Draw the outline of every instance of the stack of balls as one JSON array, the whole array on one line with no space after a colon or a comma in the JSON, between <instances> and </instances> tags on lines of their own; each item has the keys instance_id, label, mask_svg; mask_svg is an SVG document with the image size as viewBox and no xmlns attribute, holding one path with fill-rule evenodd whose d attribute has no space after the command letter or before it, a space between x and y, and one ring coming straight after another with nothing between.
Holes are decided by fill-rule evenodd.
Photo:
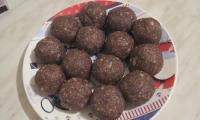
<instances>
[{"instance_id":1,"label":"stack of balls","mask_svg":"<svg viewBox=\"0 0 200 120\"><path fill-rule=\"evenodd\" d=\"M51 35L38 42L35 49L35 53L38 60L45 65L40 68L35 77L35 82L39 89L47 95L58 95L61 107L71 110L75 110L79 111L89 105L96 116L103 120L113 120L119 117L122 113L127 103L129 103L136 107L145 103L152 97L155 91L154 84L154 79L152 76L160 72L163 65L163 58L161 52L158 47L159 41L161 37L161 27L158 21L152 18L144 18L138 19L133 11L127 7L118 7L111 10L107 16L106 9L100 3L94 2L88 2L88 3L77 16L61 16L54 18L50 29ZM73 48L65 50L64 44L75 45ZM101 84L97 86L93 85L91 78L93 78ZM96 54L97 58L93 63L90 57ZM125 75L125 66L128 66L130 72ZM82 25L78 23L77 18L81 21Z\"/></svg>"}]
</instances>

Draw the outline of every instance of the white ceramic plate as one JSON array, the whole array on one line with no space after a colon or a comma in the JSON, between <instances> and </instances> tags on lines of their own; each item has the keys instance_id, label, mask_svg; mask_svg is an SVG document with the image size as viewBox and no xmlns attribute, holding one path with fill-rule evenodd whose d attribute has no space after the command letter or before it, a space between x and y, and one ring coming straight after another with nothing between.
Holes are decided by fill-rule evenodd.
<instances>
[{"instance_id":1,"label":"white ceramic plate","mask_svg":"<svg viewBox=\"0 0 200 120\"><path fill-rule=\"evenodd\" d=\"M45 97L39 95L34 82L34 77L38 69L41 65L37 63L34 53L34 49L37 43L43 38L48 35L50 26L51 26L52 20L55 16L71 15L79 13L80 9L86 4L82 3L65 9L55 15L43 24L43 25L38 32L32 39L29 44L24 58L23 67L23 82L25 91L29 101L33 108L40 117L45 120L98 120L88 108L87 108L79 112L72 112L65 110L59 109L61 108L56 107L55 102L57 100L55 96L51 96ZM133 109L129 110L125 110L122 115L117 120L148 120L152 118L165 104L172 92L171 92L174 86L175 81L176 67L176 56L173 44L168 34L163 27L162 33L162 37L160 41L160 48L162 52L164 60L164 66L159 74L154 77L158 80L155 83L156 91L152 98L145 104ZM109 1L97 1L106 6L107 10L108 11L116 7L123 6L127 6L131 8L136 14L138 18L146 17L150 16L146 14L146 12L132 5L117 2Z\"/></svg>"}]
</instances>

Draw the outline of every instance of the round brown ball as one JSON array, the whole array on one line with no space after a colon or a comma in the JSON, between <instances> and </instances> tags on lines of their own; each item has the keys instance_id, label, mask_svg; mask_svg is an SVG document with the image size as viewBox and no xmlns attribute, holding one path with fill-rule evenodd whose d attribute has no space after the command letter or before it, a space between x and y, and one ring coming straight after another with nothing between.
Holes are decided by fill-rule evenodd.
<instances>
[{"instance_id":1,"label":"round brown ball","mask_svg":"<svg viewBox=\"0 0 200 120\"><path fill-rule=\"evenodd\" d=\"M149 43L158 44L161 37L162 32L160 23L156 20L153 18L142 18L137 20L136 20L133 25L131 31L135 39L138 44Z\"/></svg>"},{"instance_id":2,"label":"round brown ball","mask_svg":"<svg viewBox=\"0 0 200 120\"><path fill-rule=\"evenodd\" d=\"M48 95L52 95L56 93L57 93L57 92L61 85L65 80L65 75L60 66L59 66L55 64L50 64L52 65L48 64L50 65L45 65L40 68L37 72L35 78L35 82L39 89L44 93Z\"/></svg>"},{"instance_id":3,"label":"round brown ball","mask_svg":"<svg viewBox=\"0 0 200 120\"><path fill-rule=\"evenodd\" d=\"M99 55L97 59L94 63L92 67L92 74L95 79L102 83L109 84L113 84L120 80L123 76L125 70L123 62L117 57L113 55L109 55L101 54L103 55Z\"/></svg>"},{"instance_id":4,"label":"round brown ball","mask_svg":"<svg viewBox=\"0 0 200 120\"><path fill-rule=\"evenodd\" d=\"M136 107L145 103L152 97L155 91L154 84L154 80L148 73L141 71L137 70L128 74L120 81L119 85L120 89L122 92L126 100L131 103L134 107Z\"/></svg>"},{"instance_id":5,"label":"round brown ball","mask_svg":"<svg viewBox=\"0 0 200 120\"><path fill-rule=\"evenodd\" d=\"M111 33L108 37L106 44L106 48L107 52L116 56L120 58L120 59L124 59L127 58L127 57L133 48L134 44L134 40L133 39L128 33L120 31L116 31L116 32Z\"/></svg>"},{"instance_id":6,"label":"round brown ball","mask_svg":"<svg viewBox=\"0 0 200 120\"><path fill-rule=\"evenodd\" d=\"M35 54L37 58L40 62L48 64L59 63L61 62L65 54L65 50L63 44L57 39L53 37L47 37L38 42L34 50L35 52Z\"/></svg>"},{"instance_id":7,"label":"round brown ball","mask_svg":"<svg viewBox=\"0 0 200 120\"><path fill-rule=\"evenodd\" d=\"M101 49L104 43L105 39L105 35L103 31L99 29L92 26L88 26L84 27L80 28L80 29L77 35L76 42L79 48L86 50L87 52L91 54L98 53Z\"/></svg>"},{"instance_id":8,"label":"round brown ball","mask_svg":"<svg viewBox=\"0 0 200 120\"><path fill-rule=\"evenodd\" d=\"M99 28L103 28L104 24L105 24L106 16L106 10L104 6L97 2L88 2L86 6L82 9L79 15L80 20L84 27L85 26L93 26Z\"/></svg>"},{"instance_id":9,"label":"round brown ball","mask_svg":"<svg viewBox=\"0 0 200 120\"><path fill-rule=\"evenodd\" d=\"M132 70L137 69L144 71L150 74L150 75L154 75L160 72L163 66L163 59L162 54L158 46L159 45L151 44L143 44L138 46L133 50L133 52L131 53L130 62L130 67Z\"/></svg>"},{"instance_id":10,"label":"round brown ball","mask_svg":"<svg viewBox=\"0 0 200 120\"><path fill-rule=\"evenodd\" d=\"M76 110L80 110L84 108L87 104L90 97L92 93L89 83L87 80L79 78L72 78L68 80L61 86L59 93L59 97L61 106L65 108L65 109Z\"/></svg>"},{"instance_id":11,"label":"round brown ball","mask_svg":"<svg viewBox=\"0 0 200 120\"><path fill-rule=\"evenodd\" d=\"M75 40L76 35L79 29L79 24L75 17L71 16L58 16L60 17L56 17L53 21L51 27L51 34L63 42L66 43L70 44L71 43Z\"/></svg>"},{"instance_id":12,"label":"round brown ball","mask_svg":"<svg viewBox=\"0 0 200 120\"><path fill-rule=\"evenodd\" d=\"M90 70L92 62L89 55L84 51L82 50L74 49L70 49L67 53L67 54L64 59L63 61L63 65L65 72L68 77L75 77L84 78L88 78L88 77Z\"/></svg>"},{"instance_id":13,"label":"round brown ball","mask_svg":"<svg viewBox=\"0 0 200 120\"><path fill-rule=\"evenodd\" d=\"M90 103L91 107L93 111L96 115L98 117L102 120L113 120L119 118L122 113L125 107L125 104L124 99L120 91L117 87L110 85L106 85L108 86L103 86L96 88L91 98Z\"/></svg>"},{"instance_id":14,"label":"round brown ball","mask_svg":"<svg viewBox=\"0 0 200 120\"><path fill-rule=\"evenodd\" d=\"M130 30L133 23L136 19L137 19L135 14L134 11L127 7L119 7L112 9L108 14L107 20L106 24L109 30L112 31L124 31L128 32Z\"/></svg>"}]
</instances>

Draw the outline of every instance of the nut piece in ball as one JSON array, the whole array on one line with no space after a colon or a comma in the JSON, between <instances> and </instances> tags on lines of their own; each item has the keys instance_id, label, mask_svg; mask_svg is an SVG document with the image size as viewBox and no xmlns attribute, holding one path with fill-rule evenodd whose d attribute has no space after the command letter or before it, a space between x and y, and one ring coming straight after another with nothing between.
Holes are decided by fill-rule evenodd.
<instances>
[{"instance_id":1,"label":"nut piece in ball","mask_svg":"<svg viewBox=\"0 0 200 120\"><path fill-rule=\"evenodd\" d=\"M104 43L105 39L105 35L103 31L99 29L92 26L88 26L84 27L80 28L80 29L77 35L76 42L79 48L86 50L87 52L92 54L94 53L98 53L102 47Z\"/></svg>"},{"instance_id":2,"label":"nut piece in ball","mask_svg":"<svg viewBox=\"0 0 200 120\"><path fill-rule=\"evenodd\" d=\"M134 107L136 107L145 103L152 97L155 91L154 84L154 79L148 74L142 71L137 70L128 74L120 81L119 85L122 92L126 100L131 103Z\"/></svg>"},{"instance_id":3,"label":"nut piece in ball","mask_svg":"<svg viewBox=\"0 0 200 120\"><path fill-rule=\"evenodd\" d=\"M133 23L136 19L137 19L135 14L134 11L127 7L118 7L116 8L115 8L108 13L108 15L107 19L106 24L109 30L114 31L123 31L128 32L130 30Z\"/></svg>"},{"instance_id":4,"label":"nut piece in ball","mask_svg":"<svg viewBox=\"0 0 200 120\"><path fill-rule=\"evenodd\" d=\"M90 97L92 93L90 86L87 80L86 80L79 78L72 78L68 80L61 86L59 93L60 103L61 101L61 106L67 109L74 110L80 110L84 108L87 104Z\"/></svg>"},{"instance_id":5,"label":"nut piece in ball","mask_svg":"<svg viewBox=\"0 0 200 120\"><path fill-rule=\"evenodd\" d=\"M141 44L145 43L158 44L161 37L162 32L160 23L156 20L152 18L141 18L143 19L139 19L135 21L132 27L132 30L131 31L136 41L136 43Z\"/></svg>"},{"instance_id":6,"label":"nut piece in ball","mask_svg":"<svg viewBox=\"0 0 200 120\"><path fill-rule=\"evenodd\" d=\"M93 26L99 28L103 28L104 24L105 24L106 16L106 11L105 7L100 4L101 3L93 2L88 2L86 6L82 9L79 15L80 20L84 27L85 26Z\"/></svg>"},{"instance_id":7,"label":"nut piece in ball","mask_svg":"<svg viewBox=\"0 0 200 120\"><path fill-rule=\"evenodd\" d=\"M99 55L97 59L93 65L92 68L92 74L94 78L100 82L107 84L113 84L119 81L123 76L125 70L123 62L117 57L113 55L105 55L101 54L103 55Z\"/></svg>"},{"instance_id":8,"label":"nut piece in ball","mask_svg":"<svg viewBox=\"0 0 200 120\"><path fill-rule=\"evenodd\" d=\"M98 117L102 120L113 120L118 118L122 113L125 107L125 104L124 99L121 93L117 87L110 85L106 85L108 86L103 86L96 88L91 98L90 103L91 107L93 111L96 115Z\"/></svg>"},{"instance_id":9,"label":"nut piece in ball","mask_svg":"<svg viewBox=\"0 0 200 120\"><path fill-rule=\"evenodd\" d=\"M74 41L79 28L79 24L75 17L71 16L58 16L60 17L56 17L53 21L51 27L51 34L63 42L66 43L70 44L71 43Z\"/></svg>"},{"instance_id":10,"label":"nut piece in ball","mask_svg":"<svg viewBox=\"0 0 200 120\"><path fill-rule=\"evenodd\" d=\"M133 69L138 69L146 72L150 74L150 75L154 75L160 72L163 66L163 59L162 54L158 46L154 44L143 44L138 46L133 50L132 54L131 52L130 63L130 67L133 71Z\"/></svg>"},{"instance_id":11,"label":"nut piece in ball","mask_svg":"<svg viewBox=\"0 0 200 120\"><path fill-rule=\"evenodd\" d=\"M89 55L83 50L73 49L72 49L68 51L66 56L65 57L63 61L63 66L67 76L70 77L76 77L83 78L87 78L89 74L92 62Z\"/></svg>"},{"instance_id":12,"label":"nut piece in ball","mask_svg":"<svg viewBox=\"0 0 200 120\"><path fill-rule=\"evenodd\" d=\"M39 69L37 73L36 72L35 80L37 87L44 93L48 95L52 95L56 93L61 85L65 80L65 76L63 71L62 71L61 67L55 64L50 64L52 65L48 64L50 65L45 65Z\"/></svg>"},{"instance_id":13,"label":"nut piece in ball","mask_svg":"<svg viewBox=\"0 0 200 120\"><path fill-rule=\"evenodd\" d=\"M65 50L63 44L57 39L53 37L47 37L38 42L35 49L34 49L36 57L40 60L40 62L48 64L59 63L61 62L65 54Z\"/></svg>"},{"instance_id":14,"label":"nut piece in ball","mask_svg":"<svg viewBox=\"0 0 200 120\"><path fill-rule=\"evenodd\" d=\"M108 37L108 39L106 43L106 48L107 52L116 56L120 58L121 59L125 59L129 54L133 48L134 44L134 40L133 39L128 33L120 31L118 31L111 33Z\"/></svg>"}]
</instances>

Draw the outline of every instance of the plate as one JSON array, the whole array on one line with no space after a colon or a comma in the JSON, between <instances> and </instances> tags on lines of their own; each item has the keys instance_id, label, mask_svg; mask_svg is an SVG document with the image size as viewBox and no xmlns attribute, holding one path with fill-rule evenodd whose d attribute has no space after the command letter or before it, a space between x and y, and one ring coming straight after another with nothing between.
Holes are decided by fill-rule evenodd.
<instances>
[{"instance_id":1,"label":"plate","mask_svg":"<svg viewBox=\"0 0 200 120\"><path fill-rule=\"evenodd\" d=\"M34 49L37 43L46 36L48 35L49 31L53 18L58 16L73 15L77 14L80 10L86 3L82 3L69 7L59 12L48 20L42 25L40 29L37 33L32 39L29 44L26 51L23 63L23 81L25 92L31 105L36 112L42 119L47 120L98 120L92 112L87 108L79 112L73 112L66 110L59 109L59 105L55 104L55 101L58 101L57 96L52 96L44 97L39 95L36 87L34 81L34 77L39 68L43 65L38 64L35 58ZM151 99L146 103L138 107L133 109L125 110L121 116L116 120L149 120L159 112L165 105L172 93L172 92L176 78L176 71L177 67L175 49L173 43L166 30L162 25L162 36L160 40L159 47L162 52L164 61L164 66L161 71L161 72L154 76L156 80L155 85L156 91ZM121 6L126 6L132 9L136 14L138 18L148 17L149 15L143 10L133 5L129 4L111 1L101 1L97 0L107 8L107 12L114 8ZM95 60L95 55L91 58Z\"/></svg>"}]
</instances>

